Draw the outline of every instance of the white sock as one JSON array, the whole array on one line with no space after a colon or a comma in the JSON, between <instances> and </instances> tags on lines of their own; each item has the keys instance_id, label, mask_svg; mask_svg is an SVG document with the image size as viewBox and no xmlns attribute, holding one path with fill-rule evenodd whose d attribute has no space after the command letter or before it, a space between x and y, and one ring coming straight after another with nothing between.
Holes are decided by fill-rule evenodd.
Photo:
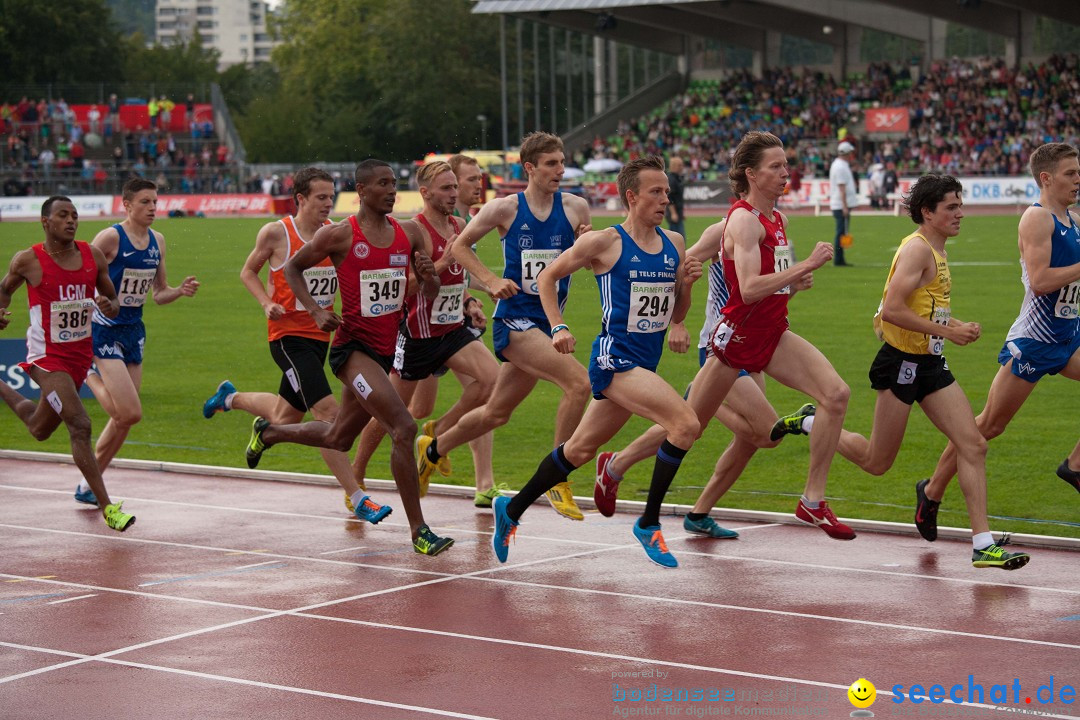
<instances>
[{"instance_id":1,"label":"white sock","mask_svg":"<svg viewBox=\"0 0 1080 720\"><path fill-rule=\"evenodd\" d=\"M973 535L972 540L973 548L976 550L981 550L987 548L995 543L993 536L990 532L985 532Z\"/></svg>"},{"instance_id":2,"label":"white sock","mask_svg":"<svg viewBox=\"0 0 1080 720\"><path fill-rule=\"evenodd\" d=\"M238 393L231 393L226 396L224 402L224 406L227 410L231 410L234 397Z\"/></svg>"},{"instance_id":3,"label":"white sock","mask_svg":"<svg viewBox=\"0 0 1080 720\"><path fill-rule=\"evenodd\" d=\"M368 495L362 490L358 490L349 497L355 509L356 508L360 507L364 499Z\"/></svg>"},{"instance_id":4,"label":"white sock","mask_svg":"<svg viewBox=\"0 0 1080 720\"><path fill-rule=\"evenodd\" d=\"M804 418L801 425L803 431L808 434L811 432L814 422L816 416L812 415Z\"/></svg>"},{"instance_id":5,"label":"white sock","mask_svg":"<svg viewBox=\"0 0 1080 720\"><path fill-rule=\"evenodd\" d=\"M85 480L81 480L76 490L81 493L85 493L91 490L89 486Z\"/></svg>"},{"instance_id":6,"label":"white sock","mask_svg":"<svg viewBox=\"0 0 1080 720\"><path fill-rule=\"evenodd\" d=\"M804 494L801 498L803 505L809 509L820 509L821 503L820 501L809 501Z\"/></svg>"}]
</instances>

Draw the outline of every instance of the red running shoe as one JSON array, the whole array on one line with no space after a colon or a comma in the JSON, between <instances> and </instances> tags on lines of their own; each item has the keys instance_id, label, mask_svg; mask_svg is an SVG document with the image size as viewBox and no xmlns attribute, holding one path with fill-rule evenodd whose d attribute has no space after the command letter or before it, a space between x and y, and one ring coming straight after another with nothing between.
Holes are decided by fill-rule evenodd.
<instances>
[{"instance_id":1,"label":"red running shoe","mask_svg":"<svg viewBox=\"0 0 1080 720\"><path fill-rule=\"evenodd\" d=\"M594 491L594 501L599 512L606 517L611 517L615 511L619 481L614 480L607 471L608 465L615 456L615 452L602 452L597 456L596 465L596 475Z\"/></svg>"},{"instance_id":2,"label":"red running shoe","mask_svg":"<svg viewBox=\"0 0 1080 720\"><path fill-rule=\"evenodd\" d=\"M828 506L823 500L817 510L806 507L801 498L794 515L798 520L809 525L817 526L832 538L842 540L854 539L857 535L850 527L838 521L832 510Z\"/></svg>"}]
</instances>

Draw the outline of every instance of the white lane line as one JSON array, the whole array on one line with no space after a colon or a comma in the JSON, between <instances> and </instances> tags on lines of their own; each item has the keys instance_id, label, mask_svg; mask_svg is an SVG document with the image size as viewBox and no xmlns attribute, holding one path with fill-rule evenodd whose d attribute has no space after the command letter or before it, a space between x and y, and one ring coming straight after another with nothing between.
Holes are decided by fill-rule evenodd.
<instances>
[{"instance_id":1,"label":"white lane line","mask_svg":"<svg viewBox=\"0 0 1080 720\"><path fill-rule=\"evenodd\" d=\"M305 556L148 539L116 534L106 535L92 533L0 523L0 528L5 528L97 539L109 542L126 542L239 554L249 554L263 557L334 564L376 570L446 577L447 573L414 568L410 569L384 565L345 561L319 557ZM797 569L808 569L893 576L908 580L913 579L957 583L974 586L1009 588L1057 593L1080 596L1080 589L1070 589L962 578L854 567L731 555L724 555L687 550L679 550L680 554L719 560L733 560L749 563L775 564ZM571 543L599 548L630 548L638 546L590 541L575 541ZM536 538L556 542L570 542L562 539L542 538ZM519 533L516 538L531 538ZM673 539L686 539L691 536L686 536Z\"/></svg>"},{"instance_id":2,"label":"white lane line","mask_svg":"<svg viewBox=\"0 0 1080 720\"><path fill-rule=\"evenodd\" d=\"M0 679L0 684L83 663L101 659L174 641L211 633L258 621L290 615L303 615L308 611L321 608L429 585L438 584L483 573L514 569L536 564L613 550L618 548L601 548L582 552L558 558L549 558L490 569L485 569L463 574L450 575L397 587L383 589L286 610L271 611L265 614L189 631L112 650L84 659L75 660L52 666L40 668Z\"/></svg>"},{"instance_id":3,"label":"white lane line","mask_svg":"<svg viewBox=\"0 0 1080 720\"><path fill-rule=\"evenodd\" d=\"M261 566L266 565L278 564L280 562L276 560L268 560L268 561L246 565L235 568L236 570L240 570L252 568Z\"/></svg>"},{"instance_id":4,"label":"white lane line","mask_svg":"<svg viewBox=\"0 0 1080 720\"><path fill-rule=\"evenodd\" d=\"M353 551L357 551L363 549L365 549L369 546L357 546L355 547L343 548L341 549L326 551L318 553L319 556L321 556L333 554Z\"/></svg>"},{"instance_id":5,"label":"white lane line","mask_svg":"<svg viewBox=\"0 0 1080 720\"><path fill-rule=\"evenodd\" d=\"M1033 645L1037 646L1080 650L1080 645L1012 636L996 635L922 626L914 626L870 620L720 603L553 584L516 580L490 576L496 573L588 555L634 548L636 544L580 552L572 555L541 559L458 574L447 574L442 577L373 591L287 610L274 610L222 603L214 605L265 612L265 618L292 615L323 619L339 620L310 612L320 608L456 580L467 580L559 591L578 594L622 598L652 603L699 607L736 612L755 613L770 616L796 618L911 632ZM210 602L195 599L122 590L115 592L191 602ZM41 581L61 586L110 591L110 589L49 580ZM0 577L18 577L1 574Z\"/></svg>"},{"instance_id":6,"label":"white lane line","mask_svg":"<svg viewBox=\"0 0 1080 720\"><path fill-rule=\"evenodd\" d=\"M671 661L664 659L626 655L559 646L486 637L479 637L449 632L435 631L334 618L338 621L445 636L457 639L477 639L496 644L626 662L642 665L664 666L707 673L841 690L846 691L849 686L828 682ZM42 648L14 644L0 641L0 645L20 649L82 658L86 661L96 661L237 683L327 697L364 702L364 699L234 678L229 677L95 656L88 656ZM1009 712L1017 712L1012 706L997 706L980 703L955 703L950 700L945 701L950 705ZM1077 720L1078 716L1040 713L1040 717L1048 717L1060 720ZM877 695L893 697L893 693L887 690L878 690ZM454 714L449 717L475 718L479 716ZM392 707L409 707L390 704L386 705Z\"/></svg>"},{"instance_id":7,"label":"white lane line","mask_svg":"<svg viewBox=\"0 0 1080 720\"><path fill-rule=\"evenodd\" d=\"M98 657L29 646L0 642L0 646L77 658L83 661L90 661L180 675L196 678L324 698L410 711L443 717L458 718L465 720L497 720L490 717L457 712L422 706L398 703L305 688L251 680L229 676L136 662Z\"/></svg>"},{"instance_id":8,"label":"white lane line","mask_svg":"<svg viewBox=\"0 0 1080 720\"><path fill-rule=\"evenodd\" d=\"M98 594L87 594L79 596L49 602L48 604L60 604L74 601L94 597Z\"/></svg>"}]
</instances>

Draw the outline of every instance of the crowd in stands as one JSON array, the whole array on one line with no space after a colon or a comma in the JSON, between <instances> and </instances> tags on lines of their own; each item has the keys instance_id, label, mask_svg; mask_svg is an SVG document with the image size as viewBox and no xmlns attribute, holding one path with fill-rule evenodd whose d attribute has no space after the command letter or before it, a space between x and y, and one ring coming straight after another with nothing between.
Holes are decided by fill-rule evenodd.
<instances>
[{"instance_id":1,"label":"crowd in stands","mask_svg":"<svg viewBox=\"0 0 1080 720\"><path fill-rule=\"evenodd\" d=\"M687 91L636 122L623 122L608 139L597 138L575 157L581 164L590 159L610 158L625 161L644 154L681 155L687 163L687 179L706 180L722 179L727 172L730 153L748 130L768 130L785 141L792 166L803 177L825 176L838 139L857 139L864 172L876 164L893 167L902 176L934 171L959 175L1023 175L1031 150L1048 141L1076 143L1080 137L1080 71L1075 53L1013 70L1000 58L933 61L920 78L912 78L910 68L878 63L842 82L828 74L787 68L767 70L761 79L740 71L721 80L694 81ZM901 136L878 142L862 128L867 108L907 107L911 129Z\"/></svg>"},{"instance_id":2,"label":"crowd in stands","mask_svg":"<svg viewBox=\"0 0 1080 720\"><path fill-rule=\"evenodd\" d=\"M46 195L55 192L78 194L115 194L127 179L135 175L155 180L163 193L222 193L238 191L238 168L229 155L228 148L216 140L212 120L196 116L194 96L189 94L186 101L178 105L164 96L151 98L144 106L148 125L125 123L121 102L114 93L105 104L81 106L79 113L62 98L31 101L26 97L0 105L0 134L3 138L1 166L5 177L2 190L5 195Z\"/></svg>"}]
</instances>

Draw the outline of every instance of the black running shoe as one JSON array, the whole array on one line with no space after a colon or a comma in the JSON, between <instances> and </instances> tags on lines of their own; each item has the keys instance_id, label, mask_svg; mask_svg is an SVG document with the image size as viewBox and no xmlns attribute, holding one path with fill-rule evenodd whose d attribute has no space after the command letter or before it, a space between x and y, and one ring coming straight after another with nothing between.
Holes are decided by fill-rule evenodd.
<instances>
[{"instance_id":1,"label":"black running shoe","mask_svg":"<svg viewBox=\"0 0 1080 720\"><path fill-rule=\"evenodd\" d=\"M932 542L937 539L937 515L940 502L931 500L925 495L925 488L930 479L924 479L916 484L917 505L915 515L915 524L921 536L926 540Z\"/></svg>"},{"instance_id":2,"label":"black running shoe","mask_svg":"<svg viewBox=\"0 0 1080 720\"><path fill-rule=\"evenodd\" d=\"M1069 468L1068 463L1068 459L1066 458L1057 469L1057 475L1080 493L1080 471L1074 471Z\"/></svg>"}]
</instances>

